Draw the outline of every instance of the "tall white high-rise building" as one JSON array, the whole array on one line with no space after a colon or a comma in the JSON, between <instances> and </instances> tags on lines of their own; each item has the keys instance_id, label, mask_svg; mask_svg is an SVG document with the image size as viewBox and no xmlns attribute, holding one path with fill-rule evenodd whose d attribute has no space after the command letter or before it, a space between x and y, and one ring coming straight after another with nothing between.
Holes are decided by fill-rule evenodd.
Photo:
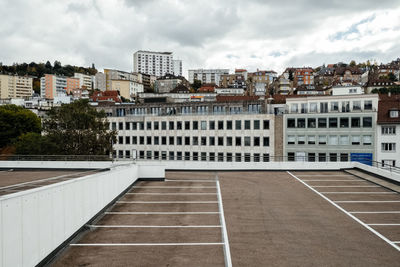
<instances>
[{"instance_id":1,"label":"tall white high-rise building","mask_svg":"<svg viewBox=\"0 0 400 267\"><path fill-rule=\"evenodd\" d=\"M182 76L182 60L173 60L173 74L176 76Z\"/></svg>"},{"instance_id":2,"label":"tall white high-rise building","mask_svg":"<svg viewBox=\"0 0 400 267\"><path fill-rule=\"evenodd\" d=\"M146 74L160 77L166 74L171 74L174 72L173 59L173 52L160 52L144 51L140 50L135 52L133 56L134 72L138 72Z\"/></svg>"},{"instance_id":3,"label":"tall white high-rise building","mask_svg":"<svg viewBox=\"0 0 400 267\"><path fill-rule=\"evenodd\" d=\"M188 71L189 79L188 79L191 84L195 81L193 80L199 80L203 83L213 83L217 85L219 85L221 75L228 74L229 74L229 69L197 69L195 70L190 70Z\"/></svg>"}]
</instances>

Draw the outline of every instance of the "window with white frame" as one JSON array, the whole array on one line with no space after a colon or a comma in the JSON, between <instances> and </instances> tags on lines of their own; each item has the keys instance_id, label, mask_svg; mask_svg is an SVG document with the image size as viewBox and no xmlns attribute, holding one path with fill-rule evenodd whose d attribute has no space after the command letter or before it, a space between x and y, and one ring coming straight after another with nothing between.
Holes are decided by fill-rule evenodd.
<instances>
[{"instance_id":1,"label":"window with white frame","mask_svg":"<svg viewBox=\"0 0 400 267\"><path fill-rule=\"evenodd\" d=\"M318 138L318 143L321 144L326 144L327 142L327 136L323 135L320 135Z\"/></svg>"},{"instance_id":2,"label":"window with white frame","mask_svg":"<svg viewBox=\"0 0 400 267\"><path fill-rule=\"evenodd\" d=\"M310 103L310 112L317 112L318 110L318 104L314 102L312 103Z\"/></svg>"},{"instance_id":3,"label":"window with white frame","mask_svg":"<svg viewBox=\"0 0 400 267\"><path fill-rule=\"evenodd\" d=\"M308 136L308 144L315 144L316 140L315 136Z\"/></svg>"},{"instance_id":4,"label":"window with white frame","mask_svg":"<svg viewBox=\"0 0 400 267\"><path fill-rule=\"evenodd\" d=\"M360 145L361 139L360 141L360 136L352 136L352 145Z\"/></svg>"},{"instance_id":5,"label":"window with white frame","mask_svg":"<svg viewBox=\"0 0 400 267\"><path fill-rule=\"evenodd\" d=\"M331 111L338 111L339 109L339 103L336 101L330 103L331 105Z\"/></svg>"},{"instance_id":6,"label":"window with white frame","mask_svg":"<svg viewBox=\"0 0 400 267\"><path fill-rule=\"evenodd\" d=\"M361 101L353 101L353 111L357 111L361 110Z\"/></svg>"},{"instance_id":7,"label":"window with white frame","mask_svg":"<svg viewBox=\"0 0 400 267\"><path fill-rule=\"evenodd\" d=\"M386 152L389 151L393 152L396 151L396 143L382 143L381 146L382 152Z\"/></svg>"},{"instance_id":8,"label":"window with white frame","mask_svg":"<svg viewBox=\"0 0 400 267\"><path fill-rule=\"evenodd\" d=\"M298 104L291 104L291 113L298 113Z\"/></svg>"},{"instance_id":9,"label":"window with white frame","mask_svg":"<svg viewBox=\"0 0 400 267\"><path fill-rule=\"evenodd\" d=\"M399 110L391 110L389 115L391 119L392 118L398 118L399 116Z\"/></svg>"},{"instance_id":10,"label":"window with white frame","mask_svg":"<svg viewBox=\"0 0 400 267\"><path fill-rule=\"evenodd\" d=\"M329 136L328 143L330 145L338 145L338 137L336 136Z\"/></svg>"},{"instance_id":11,"label":"window with white frame","mask_svg":"<svg viewBox=\"0 0 400 267\"><path fill-rule=\"evenodd\" d=\"M295 144L295 136L293 135L288 135L287 140L287 144Z\"/></svg>"},{"instance_id":12,"label":"window with white frame","mask_svg":"<svg viewBox=\"0 0 400 267\"><path fill-rule=\"evenodd\" d=\"M342 145L348 145L349 143L349 136L345 135L341 135L343 136L340 136L339 140L339 144Z\"/></svg>"},{"instance_id":13,"label":"window with white frame","mask_svg":"<svg viewBox=\"0 0 400 267\"><path fill-rule=\"evenodd\" d=\"M363 144L366 145L371 145L372 143L372 136L370 135L364 135L363 138Z\"/></svg>"},{"instance_id":14,"label":"window with white frame","mask_svg":"<svg viewBox=\"0 0 400 267\"><path fill-rule=\"evenodd\" d=\"M381 131L382 135L392 135L396 134L396 126L382 126Z\"/></svg>"},{"instance_id":15,"label":"window with white frame","mask_svg":"<svg viewBox=\"0 0 400 267\"><path fill-rule=\"evenodd\" d=\"M303 135L299 136L298 137L298 144L305 144L305 136Z\"/></svg>"}]
</instances>

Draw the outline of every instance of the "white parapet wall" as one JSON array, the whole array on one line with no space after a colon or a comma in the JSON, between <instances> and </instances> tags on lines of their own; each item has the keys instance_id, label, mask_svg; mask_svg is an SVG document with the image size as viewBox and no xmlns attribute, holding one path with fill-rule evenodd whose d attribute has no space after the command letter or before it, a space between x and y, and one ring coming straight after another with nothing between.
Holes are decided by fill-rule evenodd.
<instances>
[{"instance_id":1,"label":"white parapet wall","mask_svg":"<svg viewBox=\"0 0 400 267\"><path fill-rule=\"evenodd\" d=\"M110 170L79 178L7 195L0 197L0 266L35 266L66 240L122 192L138 179L138 166L132 165L115 167Z\"/></svg>"},{"instance_id":2,"label":"white parapet wall","mask_svg":"<svg viewBox=\"0 0 400 267\"><path fill-rule=\"evenodd\" d=\"M87 169L101 169L123 164L128 164L133 163L128 161L124 162L102 161L0 161L0 168L7 169L7 168L28 169Z\"/></svg>"},{"instance_id":3,"label":"white parapet wall","mask_svg":"<svg viewBox=\"0 0 400 267\"><path fill-rule=\"evenodd\" d=\"M358 168L367 172L384 177L384 178L398 182L400 182L400 173L391 171L390 169L386 169L378 168L360 163L358 162L351 162L353 163L353 167Z\"/></svg>"}]
</instances>

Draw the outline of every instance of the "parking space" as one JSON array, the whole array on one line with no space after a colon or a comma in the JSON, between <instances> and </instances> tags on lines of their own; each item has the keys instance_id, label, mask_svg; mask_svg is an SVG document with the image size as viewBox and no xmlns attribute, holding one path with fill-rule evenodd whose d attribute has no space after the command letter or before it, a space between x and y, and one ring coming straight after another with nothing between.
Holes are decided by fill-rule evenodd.
<instances>
[{"instance_id":1,"label":"parking space","mask_svg":"<svg viewBox=\"0 0 400 267\"><path fill-rule=\"evenodd\" d=\"M142 181L138 182L97 220L88 226L89 230L80 238L72 243L54 263L55 266L82 265L89 263L94 265L108 263L112 265L119 262L123 265L140 266L224 266L226 261L224 250L226 243L223 238L223 229L224 225L221 221L221 212L218 195L216 174L203 173L168 173L166 181ZM97 254L95 258L90 257Z\"/></svg>"},{"instance_id":2,"label":"parking space","mask_svg":"<svg viewBox=\"0 0 400 267\"><path fill-rule=\"evenodd\" d=\"M397 192L347 173L345 172L338 172L324 173L323 179L319 173L305 172L290 172L294 177L320 194L334 205L337 205L346 213L379 237L400 252L400 219L400 194ZM338 177L338 174L353 180L351 183L344 181L326 181L327 177ZM321 179L319 182L315 179Z\"/></svg>"}]
</instances>

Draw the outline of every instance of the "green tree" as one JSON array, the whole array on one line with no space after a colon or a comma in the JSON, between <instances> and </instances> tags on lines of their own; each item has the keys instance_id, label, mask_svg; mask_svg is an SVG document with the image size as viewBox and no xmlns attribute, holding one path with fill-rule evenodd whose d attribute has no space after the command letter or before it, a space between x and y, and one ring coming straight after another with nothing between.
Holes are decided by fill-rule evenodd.
<instances>
[{"instance_id":1,"label":"green tree","mask_svg":"<svg viewBox=\"0 0 400 267\"><path fill-rule=\"evenodd\" d=\"M41 121L39 117L31 111L15 105L5 105L0 107L0 148L4 147L13 143L13 141L17 138L22 134L30 132L40 133L41 129Z\"/></svg>"},{"instance_id":2,"label":"green tree","mask_svg":"<svg viewBox=\"0 0 400 267\"><path fill-rule=\"evenodd\" d=\"M202 82L199 80L195 79L193 83L192 85L191 83L191 87L196 91L198 91L198 89L202 86Z\"/></svg>"},{"instance_id":3,"label":"green tree","mask_svg":"<svg viewBox=\"0 0 400 267\"><path fill-rule=\"evenodd\" d=\"M352 59L349 65L353 67L357 65L355 61L353 60Z\"/></svg>"},{"instance_id":4,"label":"green tree","mask_svg":"<svg viewBox=\"0 0 400 267\"><path fill-rule=\"evenodd\" d=\"M43 136L38 133L29 132L31 133L26 133L19 136L14 145L16 150L15 153L21 155L35 155L52 154L56 154L58 149L57 144L51 142L47 136Z\"/></svg>"},{"instance_id":5,"label":"green tree","mask_svg":"<svg viewBox=\"0 0 400 267\"><path fill-rule=\"evenodd\" d=\"M47 119L43 123L44 134L48 137L51 142L58 145L57 153L64 155L107 155L112 149L112 145L116 140L116 131L110 131L105 112L103 111L98 111L89 104L88 100L80 100L70 104L62 105L61 107L55 108L49 111Z\"/></svg>"}]
</instances>

